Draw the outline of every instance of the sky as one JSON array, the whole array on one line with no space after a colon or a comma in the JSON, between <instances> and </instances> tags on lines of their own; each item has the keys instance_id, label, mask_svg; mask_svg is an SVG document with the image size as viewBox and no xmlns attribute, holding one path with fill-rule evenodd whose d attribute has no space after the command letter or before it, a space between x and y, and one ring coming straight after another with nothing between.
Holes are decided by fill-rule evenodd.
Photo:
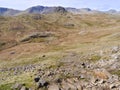
<instances>
[{"instance_id":1,"label":"sky","mask_svg":"<svg viewBox=\"0 0 120 90\"><path fill-rule=\"evenodd\" d=\"M120 0L0 0L0 7L4 7L16 9L20 10L24 10L30 7L39 5L48 6L61 6L68 7L83 8L89 8L97 10L105 10L103 11L111 9L115 9L120 11Z\"/></svg>"}]
</instances>

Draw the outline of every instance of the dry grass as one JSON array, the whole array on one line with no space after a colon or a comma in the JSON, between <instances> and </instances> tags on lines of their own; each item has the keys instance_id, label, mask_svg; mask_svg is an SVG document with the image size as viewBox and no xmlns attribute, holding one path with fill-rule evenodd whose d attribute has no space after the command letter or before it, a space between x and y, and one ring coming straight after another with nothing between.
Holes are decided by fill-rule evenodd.
<instances>
[{"instance_id":1,"label":"dry grass","mask_svg":"<svg viewBox=\"0 0 120 90\"><path fill-rule=\"evenodd\" d=\"M116 17L109 15L101 14L100 16L99 14L93 15L75 15L69 14L62 16L64 15L54 14L50 14L48 15L41 15L41 19L36 20L32 17L35 15L25 15L14 17L0 17L0 40L6 42L6 46L2 47L3 44L1 42L0 44L0 48L5 50L0 51L0 68L12 67L20 65L23 65L37 63L44 63L53 67L55 63L67 53L71 52L75 52L84 54L88 54L97 50L97 51L109 48L112 46L118 45L120 41L119 37L120 27L120 23L119 21L120 19L117 15ZM34 32L45 32L43 31L48 31L55 32L55 34L57 38L49 42L44 39L41 43L41 39L37 38L38 39L31 40L31 42L26 42L22 43L17 41L21 39L21 38ZM28 77L23 80L22 80L29 84L29 80L31 80L30 75L30 73L26 74L28 73L17 76L21 78L18 79L22 79L23 77L28 75ZM18 77L13 76L12 78L8 79L7 78L5 82L2 83L14 83L15 81L16 80L22 82L16 78ZM101 78L107 78L107 77L104 73L100 72L96 72L95 75ZM97 60L101 58L98 56L93 56L92 59ZM74 26L66 27L65 25L68 24L74 24ZM42 57L42 55L47 55L44 59L39 57ZM14 46L13 43L18 43ZM12 41L14 42L10 43L8 43Z\"/></svg>"},{"instance_id":2,"label":"dry grass","mask_svg":"<svg viewBox=\"0 0 120 90\"><path fill-rule=\"evenodd\" d=\"M107 79L109 77L103 72L94 72L95 77L103 79Z\"/></svg>"}]
</instances>

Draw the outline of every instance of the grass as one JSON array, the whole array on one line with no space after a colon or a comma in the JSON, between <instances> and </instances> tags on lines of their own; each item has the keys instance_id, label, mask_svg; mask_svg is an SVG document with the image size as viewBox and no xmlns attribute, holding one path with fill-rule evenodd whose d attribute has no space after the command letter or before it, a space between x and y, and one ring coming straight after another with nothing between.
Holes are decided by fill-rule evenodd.
<instances>
[{"instance_id":1,"label":"grass","mask_svg":"<svg viewBox=\"0 0 120 90\"><path fill-rule=\"evenodd\" d=\"M101 59L101 56L97 55L93 55L90 57L90 61L95 62Z\"/></svg>"},{"instance_id":2,"label":"grass","mask_svg":"<svg viewBox=\"0 0 120 90\"><path fill-rule=\"evenodd\" d=\"M80 55L85 55L91 53L90 50L93 49L92 51L99 50L103 49L104 46L109 47L116 44L113 43L119 44L118 43L117 41L112 42L114 41L111 40L108 45L108 43L101 41L99 43L99 39L104 39L104 38L108 40L107 36L111 33L108 32L117 33L119 32L118 26L119 27L120 22L119 18L115 19L111 17L108 15L73 15L69 14L66 16L64 16L56 14L53 14L49 15L42 15L41 19L37 20L34 19L33 16L29 15L20 16L12 17L0 17L0 25L1 25L0 29L0 33L1 37L0 39L6 42L11 42L12 39L13 43L17 40L19 40L24 36L28 35L33 32L41 32L46 31L55 32L55 38L55 40L50 41L50 44L44 44L46 43L41 44L41 42L45 42L49 40L48 39L40 38L35 38L30 40L25 47L23 43L19 43L23 45L21 48L18 44L16 47L15 47L7 49L2 52L0 52L0 57L7 57L8 53L8 52L16 50L16 53L18 50L18 58L16 54L14 55L9 56L9 60L3 59L0 60L0 68L12 67L21 66L32 64L44 64L44 62L47 66L48 67L44 69L54 69L58 67L60 67L64 65L64 63L58 63L58 61L63 57L64 53L65 55L72 52L81 52ZM12 84L10 83L15 83L15 81L22 83L25 83L30 88L33 84L33 78L30 76L34 76L30 72L28 73L24 73L17 76L15 76L7 77L10 79L6 79L0 87L0 90L10 90L10 88ZM91 61L95 62L101 59L101 55L93 55L89 57ZM38 46L42 45L46 48L36 47L38 49L32 50L30 48L34 49L33 46L29 47L30 44L28 44L29 43L37 43ZM82 29L88 32L91 32L86 35L80 35L78 34ZM74 21L74 26L65 28L64 25L68 23L73 23ZM104 78L106 76L102 73L97 72L96 75ZM60 75L60 78L69 78L73 76L69 75L63 76L65 75ZM116 75L120 76L120 71L114 71L113 74L118 74ZM5 44L1 42L0 45L0 49ZM119 39L119 35L115 35L117 40L118 40ZM12 43L7 43L6 47L11 44ZM27 52L23 50L27 48L28 52ZM70 16L71 18L69 19L66 17ZM21 50L20 50L23 46L25 48ZM44 53L45 57L41 57ZM113 26L117 28L112 29ZM117 23L116 23L112 21L117 21ZM5 76L8 73L4 73ZM109 24L110 20L112 22ZM26 53L30 53L29 55ZM58 37L56 37L56 36L60 36ZM20 53L21 56L19 56ZM2 74L1 72L0 75Z\"/></svg>"},{"instance_id":3,"label":"grass","mask_svg":"<svg viewBox=\"0 0 120 90\"><path fill-rule=\"evenodd\" d=\"M120 77L120 70L113 70L115 71L110 71L110 73L116 75Z\"/></svg>"},{"instance_id":4,"label":"grass","mask_svg":"<svg viewBox=\"0 0 120 90\"><path fill-rule=\"evenodd\" d=\"M28 55L24 55L20 57L15 59L14 62L11 62L11 60L3 61L1 60L0 62L2 63L0 63L2 68L4 68L8 67L9 65L9 69L11 67L22 66L31 64L40 63L47 61L47 60L55 62L55 61L60 59L62 57L58 55L53 55L55 54L51 55L47 55L44 57L40 56L40 54L35 55L34 53L33 55L29 56L30 55L26 56ZM6 65L7 63L7 66Z\"/></svg>"},{"instance_id":5,"label":"grass","mask_svg":"<svg viewBox=\"0 0 120 90\"><path fill-rule=\"evenodd\" d=\"M13 90L11 88L12 84L3 84L5 85L0 85L0 90Z\"/></svg>"},{"instance_id":6,"label":"grass","mask_svg":"<svg viewBox=\"0 0 120 90\"><path fill-rule=\"evenodd\" d=\"M48 69L53 68L54 69L58 67L57 61L62 57L60 56L57 54L58 55L52 54L54 55L48 55L44 57L40 57L36 55L35 57L34 54L31 60L28 60L24 59L23 61L19 60L14 62L15 63L10 62L6 67L10 66L9 67L9 68L12 67L20 66L32 64L37 64L41 63L39 64L46 63L47 65L45 69ZM21 73L21 74L16 76L16 75L11 76L7 76L8 73L6 72L4 73L0 73L0 77L6 77L6 76L8 77L4 80L5 81L1 83L3 84L7 84L9 81L9 83L13 83L17 82L24 83L28 86L29 86L29 87L33 85L33 78L32 77L34 76L34 72L30 73L32 72L25 73ZM12 71L11 73L13 73Z\"/></svg>"},{"instance_id":7,"label":"grass","mask_svg":"<svg viewBox=\"0 0 120 90\"><path fill-rule=\"evenodd\" d=\"M3 90L1 88L8 88L8 90L10 89L10 87L16 83L24 84L28 87L32 87L34 84L34 80L33 75L34 77L34 73L26 72L27 73L23 73L15 76L14 74L14 76L10 76L5 79L1 84L1 85L0 90ZM9 83L10 83L10 84L9 85Z\"/></svg>"}]
</instances>

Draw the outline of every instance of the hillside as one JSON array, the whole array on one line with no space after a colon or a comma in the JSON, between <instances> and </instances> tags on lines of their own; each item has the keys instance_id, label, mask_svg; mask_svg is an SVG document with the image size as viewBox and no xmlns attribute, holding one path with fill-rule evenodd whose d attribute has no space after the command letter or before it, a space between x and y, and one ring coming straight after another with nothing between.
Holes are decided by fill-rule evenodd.
<instances>
[{"instance_id":1,"label":"hillside","mask_svg":"<svg viewBox=\"0 0 120 90\"><path fill-rule=\"evenodd\" d=\"M23 88L32 88L30 90L119 90L120 86L119 81L120 72L119 74L120 46L119 48L120 42L120 15L116 14L97 13L87 14L89 13L78 14L74 14L67 11L73 12L73 8L67 10L62 7L52 8L49 14L47 6L46 8L42 6L38 8L30 8L26 10L21 12L22 14L17 15L13 16L0 16L0 90L27 90L29 89L19 89L19 85ZM87 8L80 11L82 12L92 12Z\"/></svg>"}]
</instances>

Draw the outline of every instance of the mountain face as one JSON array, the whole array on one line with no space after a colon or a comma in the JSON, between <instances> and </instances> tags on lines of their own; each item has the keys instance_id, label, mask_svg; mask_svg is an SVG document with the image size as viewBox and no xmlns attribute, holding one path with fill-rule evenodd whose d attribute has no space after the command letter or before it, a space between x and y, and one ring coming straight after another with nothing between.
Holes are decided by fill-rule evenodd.
<instances>
[{"instance_id":1,"label":"mountain face","mask_svg":"<svg viewBox=\"0 0 120 90\"><path fill-rule=\"evenodd\" d=\"M46 7L40 6L35 6L37 7L33 7L29 8L23 12L30 13L39 13L43 12Z\"/></svg>"},{"instance_id":2,"label":"mountain face","mask_svg":"<svg viewBox=\"0 0 120 90\"><path fill-rule=\"evenodd\" d=\"M106 11L109 13L117 13L117 11L113 9L108 10L110 11Z\"/></svg>"},{"instance_id":3,"label":"mountain face","mask_svg":"<svg viewBox=\"0 0 120 90\"><path fill-rule=\"evenodd\" d=\"M73 13L78 14L85 13L89 13L94 11L89 8L83 8L79 9L73 8L66 8L67 11Z\"/></svg>"},{"instance_id":4,"label":"mountain face","mask_svg":"<svg viewBox=\"0 0 120 90\"><path fill-rule=\"evenodd\" d=\"M9 10L6 8L0 8L0 14L2 14L6 12L7 11Z\"/></svg>"},{"instance_id":5,"label":"mountain face","mask_svg":"<svg viewBox=\"0 0 120 90\"><path fill-rule=\"evenodd\" d=\"M113 14L120 14L120 11L117 11L113 9L111 9L107 11L104 13Z\"/></svg>"},{"instance_id":6,"label":"mountain face","mask_svg":"<svg viewBox=\"0 0 120 90\"><path fill-rule=\"evenodd\" d=\"M40 6L33 6L35 7L31 7L27 9L22 11L13 9L5 8L0 8L0 15L3 16L12 16L24 14L43 14L58 13L63 13L61 14L69 12L71 13L78 14L87 14L96 13L100 13L115 14L120 14L120 12L117 11L112 9L108 11L104 12L95 10L91 10L90 8L83 8L79 9L68 7L69 8L60 7L62 6L54 7Z\"/></svg>"},{"instance_id":7,"label":"mountain face","mask_svg":"<svg viewBox=\"0 0 120 90\"><path fill-rule=\"evenodd\" d=\"M16 15L16 14L21 12L22 11L12 9L4 8L0 8L0 15L5 16L11 16Z\"/></svg>"},{"instance_id":8,"label":"mountain face","mask_svg":"<svg viewBox=\"0 0 120 90\"><path fill-rule=\"evenodd\" d=\"M36 14L43 14L56 13L54 12L59 13L66 13L68 11L63 7L48 7L38 6L34 6L36 7L32 7L22 12L27 13L31 14L29 13Z\"/></svg>"},{"instance_id":9,"label":"mountain face","mask_svg":"<svg viewBox=\"0 0 120 90\"><path fill-rule=\"evenodd\" d=\"M76 14L80 12L80 10L75 8L66 8L67 11L73 13L75 13Z\"/></svg>"}]
</instances>

